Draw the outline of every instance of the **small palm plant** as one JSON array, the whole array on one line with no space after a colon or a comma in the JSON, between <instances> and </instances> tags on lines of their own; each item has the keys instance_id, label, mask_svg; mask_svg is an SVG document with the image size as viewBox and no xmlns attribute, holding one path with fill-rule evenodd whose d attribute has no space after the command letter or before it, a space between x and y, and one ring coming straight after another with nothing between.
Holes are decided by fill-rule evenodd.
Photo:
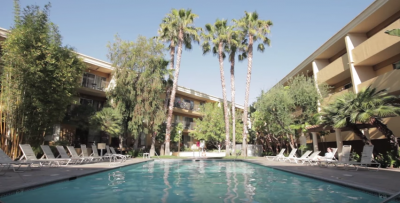
<instances>
[{"instance_id":1,"label":"small palm plant","mask_svg":"<svg viewBox=\"0 0 400 203\"><path fill-rule=\"evenodd\" d=\"M100 111L95 114L91 119L91 122L93 126L97 126L99 129L112 137L116 137L122 134L122 117L119 112L115 109L111 107L105 107Z\"/></svg>"}]
</instances>

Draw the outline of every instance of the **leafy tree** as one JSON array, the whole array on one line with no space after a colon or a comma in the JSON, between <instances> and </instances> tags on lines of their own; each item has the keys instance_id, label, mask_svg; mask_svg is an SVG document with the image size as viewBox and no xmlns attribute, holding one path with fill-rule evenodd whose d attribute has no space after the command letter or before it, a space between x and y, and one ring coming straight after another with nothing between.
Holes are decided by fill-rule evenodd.
<instances>
[{"instance_id":1,"label":"leafy tree","mask_svg":"<svg viewBox=\"0 0 400 203\"><path fill-rule=\"evenodd\" d=\"M64 118L67 106L72 103L78 86L77 82L82 75L86 67L71 47L62 45L61 36L56 25L49 21L50 4L45 5L43 10L37 6L27 6L20 17L19 1L15 1L15 23L2 46L4 68L1 76L2 88L1 100L3 108L3 120L6 126L2 130L2 136L5 136L5 132L10 131L10 139L3 139L3 150L14 158L18 156L18 144L27 141L34 146L42 143L47 130Z\"/></svg>"},{"instance_id":2,"label":"leafy tree","mask_svg":"<svg viewBox=\"0 0 400 203\"><path fill-rule=\"evenodd\" d=\"M257 45L257 50L263 52L265 49L265 45L270 45L270 40L267 36L270 32L270 27L274 24L269 20L262 20L258 18L258 13L256 12L249 13L245 11L245 16L238 20L234 20L235 24L241 31L241 32L245 38L245 43L248 45L244 49L242 56L248 58L248 66L246 84L246 91L244 107L244 114L243 119L244 123L243 130L243 155L247 156L246 136L247 130L248 110L249 93L250 89L251 73L253 57L253 44L259 40L262 42Z\"/></svg>"},{"instance_id":3,"label":"leafy tree","mask_svg":"<svg viewBox=\"0 0 400 203\"><path fill-rule=\"evenodd\" d=\"M293 132L292 131L289 126L293 124L293 118L292 113L295 108L295 104L293 99L289 93L289 87L278 84L267 92L266 93L262 92L254 106L255 106L257 113L254 113L255 121L255 125L253 129L258 131L260 135L268 134L276 139L275 141L281 140L281 143L277 145L283 145L282 141L283 142L287 142L289 141L292 148L294 147L294 143L290 139L289 135ZM278 138L274 137L278 135Z\"/></svg>"},{"instance_id":4,"label":"leafy tree","mask_svg":"<svg viewBox=\"0 0 400 203\"><path fill-rule=\"evenodd\" d=\"M178 44L177 57L177 63L175 69L173 84L170 98L168 110L166 131L165 140L165 154L169 154L170 150L170 144L171 126L173 110L175 97L177 88L182 52L183 45L185 45L185 48L191 48L191 44L193 41L198 43L199 39L198 32L199 28L193 27L194 19L199 17L195 14L189 9L188 10L182 9L178 10L172 9L171 13L167 14L168 22L171 22L171 26L170 29L174 30L170 32L172 37L172 33L177 42ZM169 42L173 42L173 40Z\"/></svg>"},{"instance_id":5,"label":"leafy tree","mask_svg":"<svg viewBox=\"0 0 400 203\"><path fill-rule=\"evenodd\" d=\"M163 110L159 105L159 101L163 102L160 97L161 91L164 87L163 78L167 64L163 58L163 45L151 39L147 39L143 36L139 36L136 42L123 41L117 36L114 43L108 45L109 51L109 57L112 63L115 68L113 73L114 79L111 83L112 88L107 92L108 99L112 102L112 106L118 110L122 116L122 123L124 135L119 137L122 144L124 137L133 136L136 140L141 132L147 133L150 131L154 137L156 127L163 120L162 115Z\"/></svg>"},{"instance_id":6,"label":"leafy tree","mask_svg":"<svg viewBox=\"0 0 400 203\"><path fill-rule=\"evenodd\" d=\"M224 114L223 109L219 107L219 103L207 103L202 106L200 112L202 113L203 117L199 119L193 119L196 124L193 132L189 134L198 140L204 139L205 140L216 147L225 139L225 131Z\"/></svg>"},{"instance_id":7,"label":"leafy tree","mask_svg":"<svg viewBox=\"0 0 400 203\"><path fill-rule=\"evenodd\" d=\"M80 129L84 130L88 130L91 126L91 117L95 115L96 111L91 105L74 105L72 108L71 112L64 117L63 123L65 123Z\"/></svg>"},{"instance_id":8,"label":"leafy tree","mask_svg":"<svg viewBox=\"0 0 400 203\"><path fill-rule=\"evenodd\" d=\"M92 125L97 127L111 137L118 137L121 133L122 135L122 116L121 116L119 111L118 110L111 107L105 107L100 111L96 112L95 115L92 116L90 121Z\"/></svg>"},{"instance_id":9,"label":"leafy tree","mask_svg":"<svg viewBox=\"0 0 400 203\"><path fill-rule=\"evenodd\" d=\"M180 143L182 143L182 135L184 128L184 127L182 123L178 123L178 124L174 126L172 131L171 133L171 137L173 141L178 143L178 152L180 152Z\"/></svg>"},{"instance_id":10,"label":"leafy tree","mask_svg":"<svg viewBox=\"0 0 400 203\"><path fill-rule=\"evenodd\" d=\"M230 137L229 128L230 123L229 120L229 113L228 104L226 96L226 91L224 71L223 61L225 57L224 46L225 48L227 42L228 34L231 33L229 30L233 30L233 27L227 25L227 20L221 20L217 19L214 25L208 24L205 25L205 33L202 33L202 37L204 41L202 45L203 53L204 55L212 50L213 54L218 56L220 68L221 83L222 87L223 99L224 110L225 130L226 137L225 144L227 149L229 148L229 135ZM226 156L229 156L229 151L230 150L226 150ZM212 43L212 48L211 46Z\"/></svg>"},{"instance_id":11,"label":"leafy tree","mask_svg":"<svg viewBox=\"0 0 400 203\"><path fill-rule=\"evenodd\" d=\"M156 138L157 134L157 130L162 123L165 122L165 113L163 103L164 100L159 96L165 91L165 81L164 77L167 73L167 68L168 62L164 60L162 53L157 55L153 56L154 58L148 60L146 66L144 70L141 74L136 87L138 92L137 100L136 105L134 111L135 117L132 119L133 123L139 126L144 122L146 131L152 136L152 140L150 152L150 156L154 156ZM163 45L150 39L146 42L152 47L152 49L161 51L163 49Z\"/></svg>"}]
</instances>

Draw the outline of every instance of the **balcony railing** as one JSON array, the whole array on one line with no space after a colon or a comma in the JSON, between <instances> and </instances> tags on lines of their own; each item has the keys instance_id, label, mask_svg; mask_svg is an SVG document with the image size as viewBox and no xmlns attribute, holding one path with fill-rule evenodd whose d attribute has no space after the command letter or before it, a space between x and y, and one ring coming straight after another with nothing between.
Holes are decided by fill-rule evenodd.
<instances>
[{"instance_id":1,"label":"balcony railing","mask_svg":"<svg viewBox=\"0 0 400 203\"><path fill-rule=\"evenodd\" d=\"M83 76L82 85L82 87L84 87L101 91L105 91L109 84L109 82L102 80L101 80L94 78Z\"/></svg>"},{"instance_id":2,"label":"balcony railing","mask_svg":"<svg viewBox=\"0 0 400 203\"><path fill-rule=\"evenodd\" d=\"M182 123L184 128L184 129L189 130L194 130L195 126L195 122L190 122L182 121L178 121L180 122L176 122L172 125L175 127L178 123Z\"/></svg>"}]
</instances>

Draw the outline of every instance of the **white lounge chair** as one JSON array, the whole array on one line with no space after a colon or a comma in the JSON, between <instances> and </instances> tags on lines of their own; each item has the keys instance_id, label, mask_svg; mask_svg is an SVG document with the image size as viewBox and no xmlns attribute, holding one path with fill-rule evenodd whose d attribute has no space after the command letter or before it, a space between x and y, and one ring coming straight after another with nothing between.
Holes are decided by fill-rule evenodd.
<instances>
[{"instance_id":1,"label":"white lounge chair","mask_svg":"<svg viewBox=\"0 0 400 203\"><path fill-rule=\"evenodd\" d=\"M305 163L307 163L311 165L316 165L317 159L320 152L321 151L315 151L317 152L313 152L309 157L302 159L299 158L298 161L300 161L304 164Z\"/></svg>"},{"instance_id":2,"label":"white lounge chair","mask_svg":"<svg viewBox=\"0 0 400 203\"><path fill-rule=\"evenodd\" d=\"M293 162L292 161L297 164L299 162L301 162L309 156L312 152L313 151L309 150L305 152L302 156L298 158L299 157L295 157L289 158L289 162Z\"/></svg>"},{"instance_id":3,"label":"white lounge chair","mask_svg":"<svg viewBox=\"0 0 400 203\"><path fill-rule=\"evenodd\" d=\"M103 159L100 157L94 157L89 155L85 144L81 144L81 151L82 151L80 155L80 157L85 158L90 161L98 160L98 161Z\"/></svg>"},{"instance_id":4,"label":"white lounge chair","mask_svg":"<svg viewBox=\"0 0 400 203\"><path fill-rule=\"evenodd\" d=\"M113 158L118 158L125 159L125 161L128 157L128 156L120 154L116 154L116 152L115 154L111 152L110 148L107 144L106 147L107 152L106 155L110 155L115 157ZM115 150L113 151L115 152Z\"/></svg>"},{"instance_id":5,"label":"white lounge chair","mask_svg":"<svg viewBox=\"0 0 400 203\"><path fill-rule=\"evenodd\" d=\"M60 157L64 159L68 159L69 158L75 161L74 164L75 162L75 164L79 162L80 163L82 163L85 159L86 158L82 158L78 157L78 156L75 150L74 150L76 154L76 156L74 157L71 156L71 157L68 155L63 146L56 146L57 149L59 153L59 156L56 158Z\"/></svg>"},{"instance_id":6,"label":"white lounge chair","mask_svg":"<svg viewBox=\"0 0 400 203\"><path fill-rule=\"evenodd\" d=\"M361 161L359 162L350 161L349 164L349 165L353 165L356 167L356 171L359 169L358 165L360 165L360 167L364 167L363 166L367 169L368 169L368 165L378 165L377 170L378 171L379 171L380 165L380 163L376 162L373 156L373 150L374 146L372 145L364 145L363 151L361 157Z\"/></svg>"},{"instance_id":7,"label":"white lounge chair","mask_svg":"<svg viewBox=\"0 0 400 203\"><path fill-rule=\"evenodd\" d=\"M0 165L2 166L0 172L0 175L5 175L10 167L12 167L13 171L16 172L24 172L19 170L21 166L22 165L27 165L29 170L33 162L25 161L13 161L0 147ZM4 169L6 171L2 173L1 173ZM17 166L19 167L14 167Z\"/></svg>"},{"instance_id":8,"label":"white lounge chair","mask_svg":"<svg viewBox=\"0 0 400 203\"><path fill-rule=\"evenodd\" d=\"M82 157L79 155L78 154L73 146L67 146L67 148L71 156L71 158L77 158L81 159L81 163L86 162L84 161L89 161L91 160L85 157Z\"/></svg>"},{"instance_id":9,"label":"white lounge chair","mask_svg":"<svg viewBox=\"0 0 400 203\"><path fill-rule=\"evenodd\" d=\"M279 152L280 153L275 156L264 156L268 159L266 160L272 160L277 161L285 156L283 154L285 150L285 148L284 148Z\"/></svg>"},{"instance_id":10,"label":"white lounge chair","mask_svg":"<svg viewBox=\"0 0 400 203\"><path fill-rule=\"evenodd\" d=\"M97 148L93 143L92 148L92 154L90 156L95 158L96 159L103 160L104 158L109 159L113 158L111 157L113 156L107 155L99 156Z\"/></svg>"},{"instance_id":11,"label":"white lounge chair","mask_svg":"<svg viewBox=\"0 0 400 203\"><path fill-rule=\"evenodd\" d=\"M114 148L112 147L110 147L111 151L113 155L121 155L126 157L127 158L131 158L131 155L127 155L117 154Z\"/></svg>"},{"instance_id":12,"label":"white lounge chair","mask_svg":"<svg viewBox=\"0 0 400 203\"><path fill-rule=\"evenodd\" d=\"M41 158L41 159L45 158L46 159L55 159L60 161L58 162L60 162L64 163L65 161L65 165L68 165L71 161L73 159L69 158L56 158L53 153L51 149L48 145L41 145L41 148L44 153L44 154Z\"/></svg>"},{"instance_id":13,"label":"white lounge chair","mask_svg":"<svg viewBox=\"0 0 400 203\"><path fill-rule=\"evenodd\" d=\"M39 166L44 166L44 163L46 163L50 166L54 163L56 163L59 167L60 165L60 160L56 159L37 159L37 158L30 145L31 144L19 144L19 146L23 154L23 156L21 156L20 160L24 160L24 159L31 162L39 163Z\"/></svg>"},{"instance_id":14,"label":"white lounge chair","mask_svg":"<svg viewBox=\"0 0 400 203\"><path fill-rule=\"evenodd\" d=\"M291 161L289 160L296 157L296 153L297 149L295 148L293 148L288 156L286 158L285 156L278 160L287 161Z\"/></svg>"},{"instance_id":15,"label":"white lounge chair","mask_svg":"<svg viewBox=\"0 0 400 203\"><path fill-rule=\"evenodd\" d=\"M337 162L338 161L335 156L338 150L338 148L332 148L332 151L333 157L331 158L322 157L318 157L318 162L317 162L319 166L322 166L320 167L324 166L324 163L328 168L329 164L333 164L333 162Z\"/></svg>"}]
</instances>

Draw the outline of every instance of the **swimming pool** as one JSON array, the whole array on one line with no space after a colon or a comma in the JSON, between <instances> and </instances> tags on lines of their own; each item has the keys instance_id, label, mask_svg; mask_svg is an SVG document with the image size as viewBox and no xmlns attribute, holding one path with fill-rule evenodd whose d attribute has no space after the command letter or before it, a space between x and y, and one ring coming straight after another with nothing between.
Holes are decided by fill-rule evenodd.
<instances>
[{"instance_id":1,"label":"swimming pool","mask_svg":"<svg viewBox=\"0 0 400 203\"><path fill-rule=\"evenodd\" d=\"M373 203L383 201L379 197L360 191L326 182L305 177L254 164L238 161L167 161L152 161L120 168L75 179L45 186L36 189L0 198L4 203L27 202L55 202L59 203L68 202L108 202L230 202L369 202Z\"/></svg>"}]
</instances>

